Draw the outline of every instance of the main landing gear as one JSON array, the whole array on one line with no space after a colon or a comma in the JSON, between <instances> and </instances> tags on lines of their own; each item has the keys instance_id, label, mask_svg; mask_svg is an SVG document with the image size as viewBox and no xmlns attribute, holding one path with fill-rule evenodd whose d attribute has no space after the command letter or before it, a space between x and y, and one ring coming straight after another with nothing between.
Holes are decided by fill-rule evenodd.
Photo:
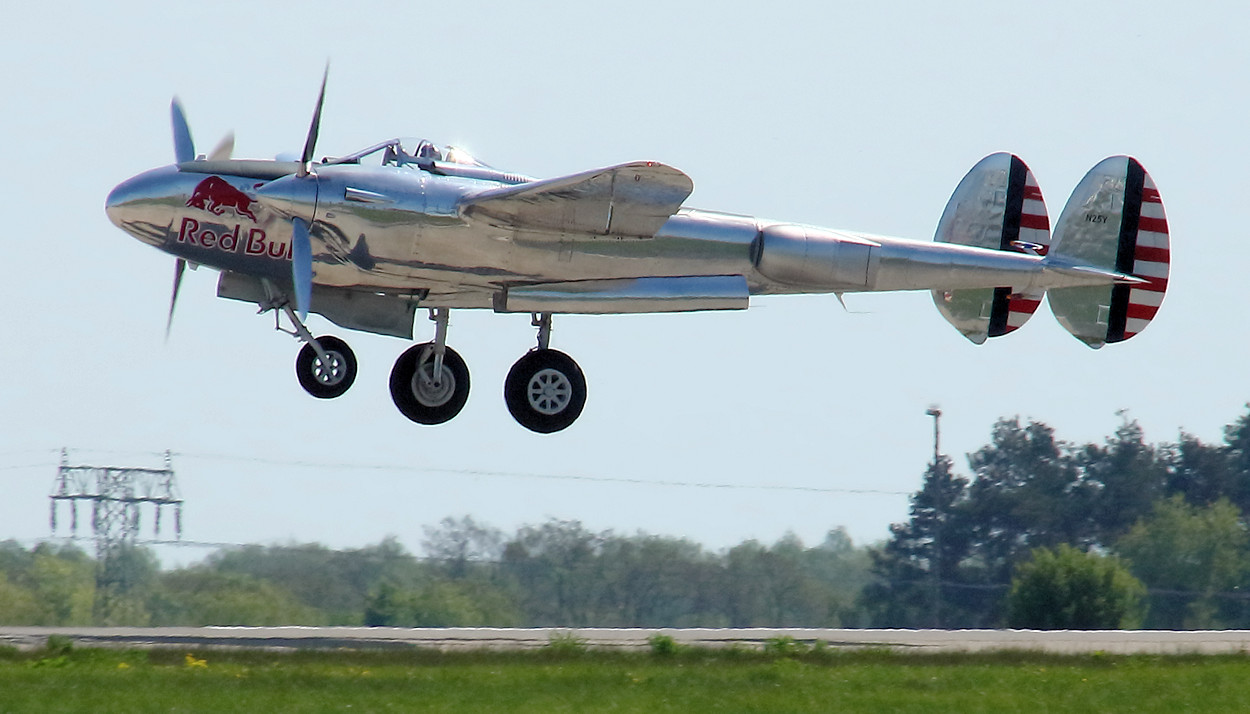
<instances>
[{"instance_id":1,"label":"main landing gear","mask_svg":"<svg viewBox=\"0 0 1250 714\"><path fill-rule=\"evenodd\" d=\"M446 308L431 309L431 318L436 324L435 341L410 347L397 360L391 372L389 385L392 399L401 413L414 422L430 425L443 423L458 415L467 400L470 386L469 372L465 363L458 353L445 345L450 310Z\"/></svg>"},{"instance_id":2,"label":"main landing gear","mask_svg":"<svg viewBox=\"0 0 1250 714\"><path fill-rule=\"evenodd\" d=\"M519 359L510 370L504 383L504 399L510 413L519 424L536 433L553 433L567 428L579 417L585 404L587 391L585 378L578 364L569 355L549 348L552 320L550 312L533 315L532 325L538 329L538 345ZM417 423L431 425L445 423L459 414L467 401L470 387L469 371L462 357L446 344L449 316L448 308L432 308L429 315L436 325L434 341L413 345L398 357L390 374L389 387L393 402L404 416ZM357 371L356 357L345 341L333 336L313 337L288 304L275 302L261 309L279 309L291 320L292 331L279 327L275 315L275 327L305 342L296 359L295 368L300 385L312 396L323 399L335 398L345 393L354 382Z\"/></svg>"},{"instance_id":3,"label":"main landing gear","mask_svg":"<svg viewBox=\"0 0 1250 714\"><path fill-rule=\"evenodd\" d=\"M516 421L526 428L539 433L551 433L565 429L575 421L584 407L587 392L585 378L580 368L572 358L562 352L549 348L552 315L545 313L534 317L533 325L539 328L538 347L520 358L510 370L505 381L504 394L506 405Z\"/></svg>"}]
</instances>

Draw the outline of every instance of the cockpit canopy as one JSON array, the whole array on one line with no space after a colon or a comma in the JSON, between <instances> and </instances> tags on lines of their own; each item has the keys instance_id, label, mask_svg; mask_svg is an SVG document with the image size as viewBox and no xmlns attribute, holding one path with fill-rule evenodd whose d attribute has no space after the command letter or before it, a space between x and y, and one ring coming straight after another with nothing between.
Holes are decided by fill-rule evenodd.
<instances>
[{"instance_id":1,"label":"cockpit canopy","mask_svg":"<svg viewBox=\"0 0 1250 714\"><path fill-rule=\"evenodd\" d=\"M403 165L407 163L418 163L425 161L441 162L465 166L488 167L463 149L449 145L440 146L428 140L400 139L386 149L382 161L383 165Z\"/></svg>"},{"instance_id":2,"label":"cockpit canopy","mask_svg":"<svg viewBox=\"0 0 1250 714\"><path fill-rule=\"evenodd\" d=\"M521 175L497 170L479 161L463 149L449 145L441 146L426 139L396 138L369 147L343 157L326 159L322 165L360 164L404 168L423 171L434 174L491 181L512 185L530 182L531 178Z\"/></svg>"},{"instance_id":3,"label":"cockpit canopy","mask_svg":"<svg viewBox=\"0 0 1250 714\"><path fill-rule=\"evenodd\" d=\"M396 138L369 147L343 157L328 159L325 164L346 164L379 163L385 166L399 166L412 165L416 167L428 168L437 163L469 167L491 168L479 161L463 149L449 145L441 146L427 139L405 138Z\"/></svg>"}]
</instances>

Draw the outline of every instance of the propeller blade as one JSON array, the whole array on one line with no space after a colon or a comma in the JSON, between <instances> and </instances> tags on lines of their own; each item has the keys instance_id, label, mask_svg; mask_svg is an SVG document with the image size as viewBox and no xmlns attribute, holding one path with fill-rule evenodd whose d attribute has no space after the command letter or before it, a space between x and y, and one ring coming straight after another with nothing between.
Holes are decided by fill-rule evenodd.
<instances>
[{"instance_id":1,"label":"propeller blade","mask_svg":"<svg viewBox=\"0 0 1250 714\"><path fill-rule=\"evenodd\" d=\"M176 262L174 279L168 313L165 335L165 339L168 340L172 325L173 318L177 300L183 275L187 265L187 261L182 258L178 258Z\"/></svg>"},{"instance_id":2,"label":"propeller blade","mask_svg":"<svg viewBox=\"0 0 1250 714\"><path fill-rule=\"evenodd\" d=\"M319 95L313 117L306 140L302 155L302 161L303 169L299 175L304 176L310 173L318 134L328 77L328 63L323 76Z\"/></svg>"},{"instance_id":3,"label":"propeller blade","mask_svg":"<svg viewBox=\"0 0 1250 714\"><path fill-rule=\"evenodd\" d=\"M180 163L195 160L195 148L183 108L176 96L171 102L171 120L173 132L176 162Z\"/></svg>"},{"instance_id":4,"label":"propeller blade","mask_svg":"<svg viewBox=\"0 0 1250 714\"><path fill-rule=\"evenodd\" d=\"M310 306L312 283L312 264L311 247L308 224L300 218L292 218L292 277L297 311L301 320L306 319Z\"/></svg>"},{"instance_id":5,"label":"propeller blade","mask_svg":"<svg viewBox=\"0 0 1250 714\"><path fill-rule=\"evenodd\" d=\"M222 161L230 159L234 148L234 134L231 132L227 134L207 156L207 161Z\"/></svg>"}]
</instances>

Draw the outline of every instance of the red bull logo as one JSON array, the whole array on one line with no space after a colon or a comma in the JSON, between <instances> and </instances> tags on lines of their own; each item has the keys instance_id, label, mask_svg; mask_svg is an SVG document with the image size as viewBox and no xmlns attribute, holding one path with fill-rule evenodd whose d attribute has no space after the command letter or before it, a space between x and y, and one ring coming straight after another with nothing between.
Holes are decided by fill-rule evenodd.
<instances>
[{"instance_id":1,"label":"red bull logo","mask_svg":"<svg viewBox=\"0 0 1250 714\"><path fill-rule=\"evenodd\" d=\"M183 217L176 239L178 243L197 247L253 257L265 257L290 261L292 256L292 246L286 241L269 240L263 228L254 227L244 230L241 224L235 224L232 229L221 226L203 226L193 218Z\"/></svg>"},{"instance_id":2,"label":"red bull logo","mask_svg":"<svg viewBox=\"0 0 1250 714\"><path fill-rule=\"evenodd\" d=\"M210 176L198 184L186 204L187 207L198 208L220 217L228 208L239 218L246 217L253 221L257 220L251 209L255 202L243 192L237 189L218 176Z\"/></svg>"},{"instance_id":3,"label":"red bull logo","mask_svg":"<svg viewBox=\"0 0 1250 714\"><path fill-rule=\"evenodd\" d=\"M245 227L235 222L232 227L225 225L205 223L190 217L183 217L176 238L177 243L250 257L260 257L284 260L291 260L291 245L285 241L270 241L264 229L258 226ZM246 194L218 176L209 176L197 185L186 203L186 207L204 210L216 216L223 216L229 209L238 220L245 218L256 224L257 218L252 209L256 202Z\"/></svg>"}]
</instances>

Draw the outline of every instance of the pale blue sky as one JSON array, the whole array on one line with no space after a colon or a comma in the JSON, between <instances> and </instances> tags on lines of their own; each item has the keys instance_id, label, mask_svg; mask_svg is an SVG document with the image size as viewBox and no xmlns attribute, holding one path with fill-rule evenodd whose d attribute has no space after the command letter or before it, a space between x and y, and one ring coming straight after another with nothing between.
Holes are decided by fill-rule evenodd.
<instances>
[{"instance_id":1,"label":"pale blue sky","mask_svg":"<svg viewBox=\"0 0 1250 714\"><path fill-rule=\"evenodd\" d=\"M1174 3L708 3L160 3L27 4L7 10L0 79L6 262L0 300L6 306L7 378L0 386L6 426L0 433L0 538L47 536L47 498L61 445L83 462L152 465L171 448L187 506L185 538L202 541L314 541L354 547L394 534L415 551L424 525L464 512L506 529L552 517L580 519L590 528L685 535L716 548L793 531L810 543L840 524L859 542L881 539L907 512L907 496L755 488L914 491L932 451L928 404L942 405L945 450L965 470L963 454L985 444L995 418L1017 414L1047 422L1069 441L1102 440L1127 408L1152 441L1172 441L1181 429L1213 442L1248 400L1242 284L1250 266L1245 229L1247 10L1239 3L1206 3L1201 10ZM450 340L472 370L474 390L461 417L443 427L421 428L399 416L385 382L403 341L333 330L350 341L362 363L356 386L339 401L314 401L298 387L291 367L298 345L245 305L214 298L215 272L187 273L171 338L162 337L174 260L113 228L101 209L109 188L135 172L173 160L167 104L178 93L202 150L234 129L237 155L265 157L301 147L325 60L332 62L318 154L340 154L395 135L417 135L466 146L489 164L537 176L553 176L630 160L659 159L685 170L696 184L688 205L912 238L929 238L952 189L975 162L990 151L1013 150L1032 166L1054 220L1083 172L1108 154L1130 153L1142 161L1162 191L1175 245L1170 293L1154 325L1129 343L1092 352L1060 329L1046 307L1019 333L977 348L947 326L924 293L848 296L849 315L832 296L759 299L747 313L557 318L552 344L580 361L590 383L582 419L564 433L539 437L512 423L500 394L507 369L534 341L527 317L453 311ZM655 485L527 477L523 474L644 481ZM725 489L657 485L673 481L733 485ZM369 468L313 468L306 463L355 464Z\"/></svg>"}]
</instances>

